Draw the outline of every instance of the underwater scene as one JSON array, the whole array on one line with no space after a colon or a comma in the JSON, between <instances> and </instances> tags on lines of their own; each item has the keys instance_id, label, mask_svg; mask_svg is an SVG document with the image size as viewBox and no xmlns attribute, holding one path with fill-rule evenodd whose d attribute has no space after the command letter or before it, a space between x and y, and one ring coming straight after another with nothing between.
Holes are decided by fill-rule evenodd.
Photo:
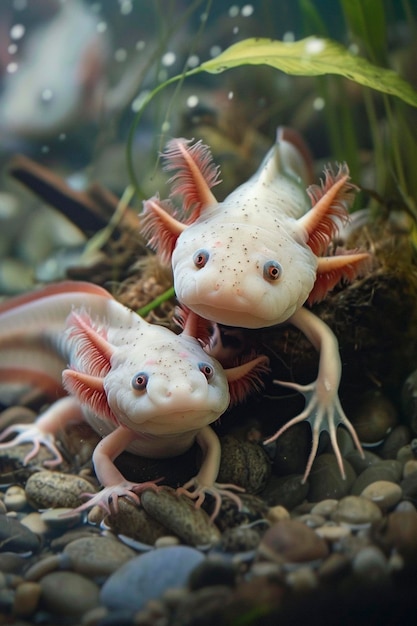
<instances>
[{"instance_id":1,"label":"underwater scene","mask_svg":"<svg viewBox=\"0 0 417 626\"><path fill-rule=\"evenodd\" d=\"M56 626L198 626L266 626L311 623L348 625L414 623L417 558L417 0L14 0L0 1L0 624Z\"/></svg>"}]
</instances>

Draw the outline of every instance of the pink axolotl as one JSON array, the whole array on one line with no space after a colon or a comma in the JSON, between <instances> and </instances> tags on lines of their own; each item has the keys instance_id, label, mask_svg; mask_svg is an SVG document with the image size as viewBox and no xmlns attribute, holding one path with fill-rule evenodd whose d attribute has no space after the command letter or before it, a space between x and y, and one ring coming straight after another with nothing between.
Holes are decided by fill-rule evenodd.
<instances>
[{"instance_id":1,"label":"pink axolotl","mask_svg":"<svg viewBox=\"0 0 417 626\"><path fill-rule=\"evenodd\" d=\"M54 440L57 431L73 420L85 419L103 438L94 451L93 460L97 477L103 488L78 510L98 504L109 513L111 502L117 508L118 497L126 496L139 503L138 495L146 488L156 488L156 482L133 483L126 480L112 462L124 449L149 458L171 457L184 453L196 441L203 450L203 460L199 473L178 490L201 504L208 492L216 498L213 518L217 515L223 496L231 498L238 504L240 498L232 491L235 486L216 483L220 460L220 442L210 425L224 413L230 402L239 400L260 383L260 377L267 369L268 358L261 356L226 370L202 348L201 341L195 338L204 331L201 321L194 313L185 316L182 333L178 335L166 328L148 323L135 313L118 302L105 290L93 284L69 281L47 287L28 295L15 298L0 305L0 382L25 382L40 387L53 398L61 397L42 414L33 425L13 425L0 435L3 440L11 434L17 433L13 440L0 444L3 448L26 442L33 442L33 448L26 457L25 463L35 456L42 444L54 454L48 466L56 466L63 460ZM69 395L63 398L64 388Z\"/></svg>"},{"instance_id":2,"label":"pink axolotl","mask_svg":"<svg viewBox=\"0 0 417 626\"><path fill-rule=\"evenodd\" d=\"M219 182L218 168L213 164L209 148L200 142L194 143L184 139L172 139L163 155L166 170L173 172L171 200L162 201L156 196L144 202L143 231L150 244L165 261L171 260L176 294L179 301L201 316L218 323L237 327L260 328L288 322L300 329L320 353L318 379L305 387L294 383L275 381L302 392L306 398L306 408L266 441L271 442L292 425L305 419L311 423L313 434L312 448L304 476L305 482L317 451L321 430L328 430L341 472L344 477L343 464L336 437L338 423L348 427L358 449L362 452L356 433L343 411L338 396L341 366L337 340L329 327L302 305L318 301L341 280L351 281L369 266L370 256L367 252L338 250L332 256L324 256L339 229L350 220L348 210L357 189L350 181L347 164L340 165L336 174L328 167L321 186L310 185L312 168L308 150L297 133L285 128L279 128L275 143L254 175L219 203L210 190ZM182 202L181 221L175 217L176 201Z\"/></svg>"}]
</instances>

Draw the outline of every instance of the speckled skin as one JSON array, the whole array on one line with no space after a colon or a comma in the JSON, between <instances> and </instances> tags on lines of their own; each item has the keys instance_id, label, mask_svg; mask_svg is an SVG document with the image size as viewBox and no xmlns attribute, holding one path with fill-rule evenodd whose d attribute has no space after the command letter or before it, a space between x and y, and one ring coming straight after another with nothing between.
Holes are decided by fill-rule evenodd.
<instances>
[{"instance_id":1,"label":"speckled skin","mask_svg":"<svg viewBox=\"0 0 417 626\"><path fill-rule=\"evenodd\" d=\"M136 494L149 487L156 488L155 483L128 483L114 465L113 461L124 449L151 458L175 456L182 453L197 441L202 448L204 460L197 476L181 490L201 504L206 493L210 492L220 501L222 494L237 499L232 492L215 483L220 461L220 443L210 426L229 406L229 386L226 372L219 363L205 352L186 324L183 334L178 335L163 327L149 324L136 314L112 298L105 290L91 284L67 282L5 304L0 310L0 382L18 380L42 387L53 396L62 395L62 382L69 395L53 404L32 426L15 425L2 434L3 439L14 431L18 435L11 441L0 445L4 447L31 441L35 447L25 460L33 457L40 445L46 445L55 456L50 465L60 464L62 458L54 442L54 434L68 422L84 417L103 438L95 450L93 459L98 479L105 488L84 506L101 505L108 511L110 500L117 505L117 496L126 495L138 501ZM241 375L238 368L231 368L232 377Z\"/></svg>"},{"instance_id":2,"label":"speckled skin","mask_svg":"<svg viewBox=\"0 0 417 626\"><path fill-rule=\"evenodd\" d=\"M253 328L268 326L286 321L307 299L316 279L317 258L306 243L307 235L303 226L298 220L311 206L305 189L308 184L306 168L297 149L288 142L282 141L270 150L257 172L249 181L239 187L222 202L205 208L200 217L181 233L177 240L172 259L175 289L178 299L203 317L223 324ZM274 260L281 266L281 275L278 281L265 280L265 264ZM197 269L193 260L197 249L205 250L210 258L202 269Z\"/></svg>"}]
</instances>

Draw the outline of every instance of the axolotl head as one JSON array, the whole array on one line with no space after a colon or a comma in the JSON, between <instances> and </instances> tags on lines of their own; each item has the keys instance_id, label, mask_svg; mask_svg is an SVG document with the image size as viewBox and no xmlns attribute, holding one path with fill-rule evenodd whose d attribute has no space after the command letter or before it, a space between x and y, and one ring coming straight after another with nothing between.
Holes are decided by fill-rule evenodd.
<instances>
[{"instance_id":1,"label":"axolotl head","mask_svg":"<svg viewBox=\"0 0 417 626\"><path fill-rule=\"evenodd\" d=\"M175 291L179 300L202 317L227 325L254 328L266 327L284 322L305 303L315 282L317 262L316 257L302 239L296 220L289 217L285 220L276 219L266 203L261 203L250 197L239 198L239 205L242 209L239 220L229 220L228 207L235 199L233 194L210 215L209 211L182 232L177 241L172 258Z\"/></svg>"},{"instance_id":2,"label":"axolotl head","mask_svg":"<svg viewBox=\"0 0 417 626\"><path fill-rule=\"evenodd\" d=\"M217 420L228 407L230 398L228 383L223 369L219 363L204 352L197 340L191 337L178 336L164 328L159 327L151 328L145 342L133 337L129 346L123 346L114 350L111 361L111 369L104 379L104 387L108 404L118 423L148 435L177 435L197 430Z\"/></svg>"}]
</instances>

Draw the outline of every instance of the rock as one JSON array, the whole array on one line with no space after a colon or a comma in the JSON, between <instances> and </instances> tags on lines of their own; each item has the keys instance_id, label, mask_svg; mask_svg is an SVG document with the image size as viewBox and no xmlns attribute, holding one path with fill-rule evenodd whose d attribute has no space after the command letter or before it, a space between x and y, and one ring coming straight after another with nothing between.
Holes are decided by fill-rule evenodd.
<instances>
[{"instance_id":1,"label":"rock","mask_svg":"<svg viewBox=\"0 0 417 626\"><path fill-rule=\"evenodd\" d=\"M238 509L235 503L229 498L224 498L222 502L219 514L215 521L216 526L222 531L231 528L244 525L248 525L256 521L265 519L269 510L263 499L255 495L243 493L239 495L242 507Z\"/></svg>"},{"instance_id":2,"label":"rock","mask_svg":"<svg viewBox=\"0 0 417 626\"><path fill-rule=\"evenodd\" d=\"M44 609L56 615L63 616L80 616L99 605L99 587L92 581L88 578L77 573L65 571L55 571L44 576L40 581L40 585L42 590L41 597L41 603Z\"/></svg>"},{"instance_id":3,"label":"rock","mask_svg":"<svg viewBox=\"0 0 417 626\"><path fill-rule=\"evenodd\" d=\"M343 480L334 454L326 453L317 457L313 463L309 479L309 488L307 497L310 502L319 502L325 499L340 499L349 493L356 476L355 472L349 462L344 459L344 468L347 477Z\"/></svg>"},{"instance_id":4,"label":"rock","mask_svg":"<svg viewBox=\"0 0 417 626\"><path fill-rule=\"evenodd\" d=\"M218 528L211 522L209 517L205 511L201 508L197 509L192 501L188 498L184 496L178 497L171 488L166 487L156 492L150 489L143 492L141 499L141 503L146 512L173 533L182 539L185 543L195 546L211 545L219 540L220 536Z\"/></svg>"},{"instance_id":5,"label":"rock","mask_svg":"<svg viewBox=\"0 0 417 626\"><path fill-rule=\"evenodd\" d=\"M237 553L247 552L257 548L260 540L260 534L256 529L248 526L241 526L233 528L226 529L222 534L219 545L224 552Z\"/></svg>"},{"instance_id":6,"label":"rock","mask_svg":"<svg viewBox=\"0 0 417 626\"><path fill-rule=\"evenodd\" d=\"M81 494L88 492L92 493L97 491L91 483L79 476L52 471L43 470L36 473L29 477L25 488L28 499L38 509L63 507L68 508L74 508L80 505L86 500L81 499Z\"/></svg>"},{"instance_id":7,"label":"rock","mask_svg":"<svg viewBox=\"0 0 417 626\"><path fill-rule=\"evenodd\" d=\"M356 479L352 486L351 491L351 495L360 495L367 486L377 481L381 481L382 480L396 483L400 480L402 473L402 464L398 461L393 459L391 460L385 460L375 464L364 470Z\"/></svg>"},{"instance_id":8,"label":"rock","mask_svg":"<svg viewBox=\"0 0 417 626\"><path fill-rule=\"evenodd\" d=\"M270 560L277 563L288 564L309 562L319 560L327 557L329 552L327 544L316 532L298 520L284 520L275 524L268 529L263 536L259 545L258 552L259 557Z\"/></svg>"},{"instance_id":9,"label":"rock","mask_svg":"<svg viewBox=\"0 0 417 626\"><path fill-rule=\"evenodd\" d=\"M365 488L360 495L371 500L383 510L392 508L402 499L402 490L400 486L393 482L383 480L379 480L372 483Z\"/></svg>"},{"instance_id":10,"label":"rock","mask_svg":"<svg viewBox=\"0 0 417 626\"><path fill-rule=\"evenodd\" d=\"M395 459L397 455L399 450L405 445L410 444L411 436L411 432L408 426L404 425L399 425L394 427L384 442L379 451L379 455L384 459Z\"/></svg>"},{"instance_id":11,"label":"rock","mask_svg":"<svg viewBox=\"0 0 417 626\"><path fill-rule=\"evenodd\" d=\"M401 394L401 398L404 415L405 415L409 426L414 435L417 435L417 369L408 376L404 383Z\"/></svg>"},{"instance_id":12,"label":"rock","mask_svg":"<svg viewBox=\"0 0 417 626\"><path fill-rule=\"evenodd\" d=\"M118 503L119 509L117 513L106 517L102 509L97 509L98 517L93 519L93 515L96 511L95 509L91 510L88 517L90 523L101 524L103 517L113 532L118 535L123 535L140 542L153 546L158 539L169 534L169 529L148 514L143 507L139 507L125 498L120 498Z\"/></svg>"},{"instance_id":13,"label":"rock","mask_svg":"<svg viewBox=\"0 0 417 626\"><path fill-rule=\"evenodd\" d=\"M4 496L4 503L8 511L13 511L18 512L23 510L27 505L27 500L26 496L25 491L21 486L17 485L13 485L7 489Z\"/></svg>"},{"instance_id":14,"label":"rock","mask_svg":"<svg viewBox=\"0 0 417 626\"><path fill-rule=\"evenodd\" d=\"M228 435L221 438L221 461L217 481L218 483L235 484L244 488L247 493L253 494L257 493L263 489L271 473L271 464L265 451L259 444L247 441L242 441L232 436Z\"/></svg>"},{"instance_id":15,"label":"rock","mask_svg":"<svg viewBox=\"0 0 417 626\"><path fill-rule=\"evenodd\" d=\"M326 518L329 518L336 508L338 504L338 500L334 499L325 499L318 503L313 506L311 510L311 514L316 515L320 515Z\"/></svg>"},{"instance_id":16,"label":"rock","mask_svg":"<svg viewBox=\"0 0 417 626\"><path fill-rule=\"evenodd\" d=\"M363 457L356 448L354 450L346 455L346 459L352 466L357 475L360 475L364 470L373 465L381 462L381 458L376 454L367 449L363 450Z\"/></svg>"},{"instance_id":17,"label":"rock","mask_svg":"<svg viewBox=\"0 0 417 626\"><path fill-rule=\"evenodd\" d=\"M30 582L23 582L17 586L14 601L13 614L19 617L29 617L36 611L41 595L42 589L40 583Z\"/></svg>"},{"instance_id":18,"label":"rock","mask_svg":"<svg viewBox=\"0 0 417 626\"><path fill-rule=\"evenodd\" d=\"M389 514L387 518L374 525L372 529L372 538L387 554L394 549L403 557L404 561L408 566L417 567L417 511L397 511Z\"/></svg>"},{"instance_id":19,"label":"rock","mask_svg":"<svg viewBox=\"0 0 417 626\"><path fill-rule=\"evenodd\" d=\"M201 552L188 546L176 546L157 549L131 559L110 576L104 584L100 594L101 601L108 609L117 610L121 609L135 611L143 609L150 600L160 598L168 589L185 587L192 572L205 558Z\"/></svg>"},{"instance_id":20,"label":"rock","mask_svg":"<svg viewBox=\"0 0 417 626\"><path fill-rule=\"evenodd\" d=\"M331 517L335 522L347 524L353 528L359 527L365 525L369 525L374 522L378 521L383 517L380 509L376 504L365 498L351 495L345 497L340 500L338 505Z\"/></svg>"},{"instance_id":21,"label":"rock","mask_svg":"<svg viewBox=\"0 0 417 626\"><path fill-rule=\"evenodd\" d=\"M350 417L360 440L364 444L375 444L385 439L397 423L398 417L396 408L388 398L379 390L373 390L363 395L358 404L350 413Z\"/></svg>"},{"instance_id":22,"label":"rock","mask_svg":"<svg viewBox=\"0 0 417 626\"><path fill-rule=\"evenodd\" d=\"M266 487L262 493L262 498L272 507L279 505L284 507L289 510L292 510L306 498L309 488L309 483L302 483L302 474L296 474L279 477L274 475L270 478Z\"/></svg>"},{"instance_id":23,"label":"rock","mask_svg":"<svg viewBox=\"0 0 417 626\"><path fill-rule=\"evenodd\" d=\"M37 552L39 549L41 544L38 536L27 528L16 519L5 515L0 515L0 550L3 552L14 552L18 553L33 552Z\"/></svg>"},{"instance_id":24,"label":"rock","mask_svg":"<svg viewBox=\"0 0 417 626\"><path fill-rule=\"evenodd\" d=\"M389 576L389 564L383 552L377 546L368 546L358 551L358 553L352 558L352 568L354 572L360 580L361 584L370 585L378 583L378 585L388 580Z\"/></svg>"},{"instance_id":25,"label":"rock","mask_svg":"<svg viewBox=\"0 0 417 626\"><path fill-rule=\"evenodd\" d=\"M237 573L237 569L231 562L220 557L209 556L193 569L188 581L188 588L192 591L209 586L226 585L224 586L234 587L236 582Z\"/></svg>"},{"instance_id":26,"label":"rock","mask_svg":"<svg viewBox=\"0 0 417 626\"><path fill-rule=\"evenodd\" d=\"M77 539L68 544L64 549L64 553L69 557L72 570L89 577L93 577L108 576L130 559L136 556L136 553L116 539L98 536L91 536Z\"/></svg>"}]
</instances>

